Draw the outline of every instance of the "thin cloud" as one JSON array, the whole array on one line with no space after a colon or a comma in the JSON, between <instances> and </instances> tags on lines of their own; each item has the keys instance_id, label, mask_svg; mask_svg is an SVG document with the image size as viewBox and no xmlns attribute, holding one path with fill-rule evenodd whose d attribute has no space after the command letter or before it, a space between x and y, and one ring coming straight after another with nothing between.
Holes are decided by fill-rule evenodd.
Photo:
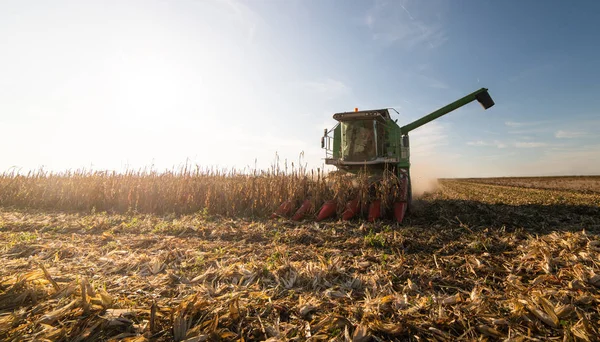
<instances>
[{"instance_id":1,"label":"thin cloud","mask_svg":"<svg viewBox=\"0 0 600 342\"><path fill-rule=\"evenodd\" d=\"M525 125L525 123L509 121L505 122L505 125L511 127L521 127Z\"/></svg>"},{"instance_id":2,"label":"thin cloud","mask_svg":"<svg viewBox=\"0 0 600 342\"><path fill-rule=\"evenodd\" d=\"M406 7L401 4L398 5L408 14L408 15L411 20L414 20L414 18L410 12L408 11Z\"/></svg>"},{"instance_id":3,"label":"thin cloud","mask_svg":"<svg viewBox=\"0 0 600 342\"><path fill-rule=\"evenodd\" d=\"M418 76L424 81L426 85L432 88L439 89L449 89L449 86L445 83L436 78L423 75Z\"/></svg>"},{"instance_id":4,"label":"thin cloud","mask_svg":"<svg viewBox=\"0 0 600 342\"><path fill-rule=\"evenodd\" d=\"M514 152L506 152L499 154L489 154L483 155L478 157L479 160L484 160L488 161L497 160L506 160L511 157L512 157L518 154L517 153L513 151Z\"/></svg>"},{"instance_id":5,"label":"thin cloud","mask_svg":"<svg viewBox=\"0 0 600 342\"><path fill-rule=\"evenodd\" d=\"M259 25L265 25L264 20L259 16L257 12L253 10L249 7L243 2L238 0L215 0L212 2L226 6L228 10L232 13L237 23L242 25L247 33L246 42L252 44L254 40L256 34L257 28Z\"/></svg>"},{"instance_id":6,"label":"thin cloud","mask_svg":"<svg viewBox=\"0 0 600 342\"><path fill-rule=\"evenodd\" d=\"M471 146L486 147L491 147L502 148L506 148L507 146L506 144L496 140L492 142L488 142L481 140L477 140L479 141L473 141L467 142L467 145Z\"/></svg>"},{"instance_id":7,"label":"thin cloud","mask_svg":"<svg viewBox=\"0 0 600 342\"><path fill-rule=\"evenodd\" d=\"M438 149L442 146L449 145L448 138L447 128L443 125L437 122L430 122L429 124L422 126L411 133L411 155L420 158L430 157L437 154Z\"/></svg>"},{"instance_id":8,"label":"thin cloud","mask_svg":"<svg viewBox=\"0 0 600 342\"><path fill-rule=\"evenodd\" d=\"M327 98L335 98L350 93L351 88L341 81L329 78L317 81L311 81L302 83L302 86L314 92L318 93Z\"/></svg>"},{"instance_id":9,"label":"thin cloud","mask_svg":"<svg viewBox=\"0 0 600 342\"><path fill-rule=\"evenodd\" d=\"M324 95L337 96L346 94L350 92L350 88L344 82L336 80L329 78L321 81L304 82L304 86L308 88Z\"/></svg>"},{"instance_id":10,"label":"thin cloud","mask_svg":"<svg viewBox=\"0 0 600 342\"><path fill-rule=\"evenodd\" d=\"M506 121L504 125L513 129L506 132L509 134L531 134L538 133L551 132L555 129L550 127L556 121L544 120L540 121L521 122L511 121Z\"/></svg>"},{"instance_id":11,"label":"thin cloud","mask_svg":"<svg viewBox=\"0 0 600 342\"><path fill-rule=\"evenodd\" d=\"M584 137L588 135L588 133L583 131L568 131L560 130L555 133L555 137L558 138L568 138L566 139L575 138L579 138Z\"/></svg>"},{"instance_id":12,"label":"thin cloud","mask_svg":"<svg viewBox=\"0 0 600 342\"><path fill-rule=\"evenodd\" d=\"M525 174L535 175L537 176L546 174L547 175L553 174L560 175L593 175L597 174L600 167L600 154L597 152L600 148L600 144L593 144L584 146L570 147L565 147L560 150L556 150L551 153L546 153L538 160L534 161L530 164L520 166L520 170ZM543 173L539 172L544 169Z\"/></svg>"},{"instance_id":13,"label":"thin cloud","mask_svg":"<svg viewBox=\"0 0 600 342\"><path fill-rule=\"evenodd\" d=\"M536 121L524 122L506 121L505 124L506 126L516 128L526 127L537 126L545 124L552 123L552 121L548 120L544 120L542 121Z\"/></svg>"},{"instance_id":14,"label":"thin cloud","mask_svg":"<svg viewBox=\"0 0 600 342\"><path fill-rule=\"evenodd\" d=\"M509 78L509 82L513 83L521 80L533 78L537 77L554 69L554 67L550 62L545 64L535 64L534 66L524 69L516 74Z\"/></svg>"},{"instance_id":15,"label":"thin cloud","mask_svg":"<svg viewBox=\"0 0 600 342\"><path fill-rule=\"evenodd\" d=\"M532 134L543 133L547 133L552 131L552 129L546 128L531 128L529 129L511 130L506 133L514 135ZM525 137L520 137L523 139L529 139L531 138L527 136Z\"/></svg>"},{"instance_id":16,"label":"thin cloud","mask_svg":"<svg viewBox=\"0 0 600 342\"><path fill-rule=\"evenodd\" d=\"M325 111L323 112L322 113L322 121L318 124L314 126L316 130L318 130L322 135L324 131L324 129L326 129L331 130L337 123L338 122L333 119L333 114L336 112L330 111Z\"/></svg>"},{"instance_id":17,"label":"thin cloud","mask_svg":"<svg viewBox=\"0 0 600 342\"><path fill-rule=\"evenodd\" d=\"M547 147L548 145L547 143L539 142L516 142L514 145L514 147L519 148L534 148Z\"/></svg>"},{"instance_id":18,"label":"thin cloud","mask_svg":"<svg viewBox=\"0 0 600 342\"><path fill-rule=\"evenodd\" d=\"M442 45L448 40L445 32L438 24L429 24L416 18L411 13L405 6L398 2L392 2L378 1L372 8L368 10L365 19L365 23L371 32L374 40L382 41L387 44L401 44L410 49L420 46L426 45L430 48L435 48Z\"/></svg>"}]
</instances>

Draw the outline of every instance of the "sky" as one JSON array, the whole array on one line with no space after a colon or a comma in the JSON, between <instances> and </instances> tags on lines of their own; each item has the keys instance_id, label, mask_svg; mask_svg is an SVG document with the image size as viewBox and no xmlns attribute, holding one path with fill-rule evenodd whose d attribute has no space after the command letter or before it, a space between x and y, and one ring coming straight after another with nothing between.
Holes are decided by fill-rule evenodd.
<instances>
[{"instance_id":1,"label":"sky","mask_svg":"<svg viewBox=\"0 0 600 342\"><path fill-rule=\"evenodd\" d=\"M208 0L182 1L6 1L0 2L0 171L42 169L53 171L81 169L112 170L147 168L162 170L184 165L243 170L267 168L276 162L313 169L323 167L324 151L319 147L324 128L333 128L335 112L394 107L399 124L405 124L482 87L486 87L497 104L486 112L475 102L411 132L411 158L414 168L437 177L465 177L600 174L600 46L598 42L600 2L456 0L340 1L274 1Z\"/></svg>"}]
</instances>

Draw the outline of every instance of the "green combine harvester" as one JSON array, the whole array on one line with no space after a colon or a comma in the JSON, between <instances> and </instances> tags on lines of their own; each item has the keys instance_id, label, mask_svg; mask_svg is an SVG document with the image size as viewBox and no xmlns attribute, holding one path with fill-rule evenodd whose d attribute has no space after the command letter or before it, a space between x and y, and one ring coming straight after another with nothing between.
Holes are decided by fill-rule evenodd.
<instances>
[{"instance_id":1,"label":"green combine harvester","mask_svg":"<svg viewBox=\"0 0 600 342\"><path fill-rule=\"evenodd\" d=\"M482 88L472 93L404 126L400 126L393 120L389 109L382 109L359 111L356 107L354 112L335 113L332 118L339 122L332 130L325 129L324 135L321 140L321 147L326 150L325 164L336 166L339 171L351 174L367 173L369 182L373 187L384 178L384 174L393 174L396 189L393 200L393 216L397 222L401 222L410 206L412 198L410 168L409 132L414 130L436 119L476 100L486 109L492 107L494 103L486 88ZM336 214L337 208L337 200L326 201L318 212L316 221L324 220ZM372 222L380 218L382 213L381 200L371 196L368 212L368 220ZM347 203L341 219L348 220L355 216L361 211L358 199L353 199ZM308 201L295 213L294 219L301 219L307 211ZM282 213L291 207L289 200L281 206L274 216Z\"/></svg>"}]
</instances>

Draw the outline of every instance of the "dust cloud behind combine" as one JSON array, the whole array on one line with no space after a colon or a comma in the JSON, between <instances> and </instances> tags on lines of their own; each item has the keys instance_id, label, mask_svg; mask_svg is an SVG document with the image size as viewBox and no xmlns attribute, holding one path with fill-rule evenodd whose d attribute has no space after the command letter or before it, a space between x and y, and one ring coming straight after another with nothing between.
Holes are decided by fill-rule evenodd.
<instances>
[{"instance_id":1,"label":"dust cloud behind combine","mask_svg":"<svg viewBox=\"0 0 600 342\"><path fill-rule=\"evenodd\" d=\"M417 162L412 164L410 172L413 197L416 198L421 197L425 193L434 192L439 187L438 178L444 177L443 170L439 166L432 162L428 161Z\"/></svg>"}]
</instances>

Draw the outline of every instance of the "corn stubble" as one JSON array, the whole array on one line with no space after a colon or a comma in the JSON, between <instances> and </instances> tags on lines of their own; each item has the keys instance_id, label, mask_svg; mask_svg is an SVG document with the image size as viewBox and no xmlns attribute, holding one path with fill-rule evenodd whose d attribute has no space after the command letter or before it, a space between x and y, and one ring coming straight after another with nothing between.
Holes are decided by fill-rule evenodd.
<instances>
[{"instance_id":1,"label":"corn stubble","mask_svg":"<svg viewBox=\"0 0 600 342\"><path fill-rule=\"evenodd\" d=\"M0 211L0 304L0 340L94 341L99 340L147 341L278 340L376 341L399 340L538 340L595 341L600 332L600 237L600 203L596 194L534 189L450 180L442 181L438 190L419 199L405 226L355 222L295 223L288 220L253 220L248 216L269 214L280 200L312 195L313 200L347 196L357 188L329 187L319 176L271 174L262 175L195 175L82 175L70 177L53 175L31 179L2 178L4 190L11 179L23 186L10 185L11 192L23 194ZM110 194L109 188L123 206L104 213L98 203L113 203L92 194ZM231 199L244 214L238 216L218 206ZM207 189L202 202L189 193L199 194L200 183ZM16 209L20 207L71 209L66 211ZM173 208L186 203L190 205L181 213ZM203 207L211 213L223 218L206 217ZM211 191L229 191L238 194L218 194ZM258 195L278 197L259 200Z\"/></svg>"}]
</instances>

